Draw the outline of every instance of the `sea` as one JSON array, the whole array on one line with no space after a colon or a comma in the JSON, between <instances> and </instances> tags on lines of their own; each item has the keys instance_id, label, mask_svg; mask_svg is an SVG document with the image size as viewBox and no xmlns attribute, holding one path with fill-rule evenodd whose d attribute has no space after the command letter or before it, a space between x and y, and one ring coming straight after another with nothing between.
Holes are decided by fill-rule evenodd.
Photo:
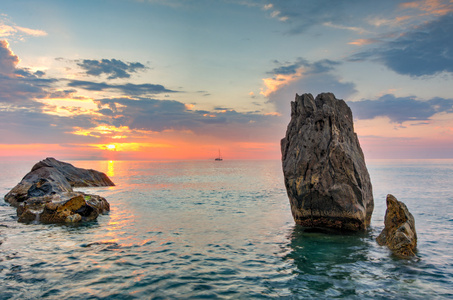
<instances>
[{"instance_id":1,"label":"sea","mask_svg":"<svg viewBox=\"0 0 453 300\"><path fill-rule=\"evenodd\" d=\"M0 162L0 299L338 299L453 299L453 160L368 160L367 164L373 186L375 207L369 231L360 233L324 233L297 226L292 219L289 202L284 185L281 162L277 160L221 160L194 161L67 161L78 167L94 169L104 172L115 182L116 186L77 189L105 197L111 205L111 211L92 222L80 225L18 224L15 210L3 201L3 196L20 181L36 161ZM385 247L380 246L374 241L384 227L385 197L390 193L405 203L415 218L418 241L416 257L407 260L396 257Z\"/></svg>"}]
</instances>

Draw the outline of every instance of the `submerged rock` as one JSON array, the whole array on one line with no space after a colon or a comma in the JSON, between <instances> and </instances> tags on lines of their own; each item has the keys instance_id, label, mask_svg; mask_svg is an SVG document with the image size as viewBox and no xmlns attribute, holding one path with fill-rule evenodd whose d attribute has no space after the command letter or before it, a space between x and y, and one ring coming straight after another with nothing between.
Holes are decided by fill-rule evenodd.
<instances>
[{"instance_id":1,"label":"submerged rock","mask_svg":"<svg viewBox=\"0 0 453 300\"><path fill-rule=\"evenodd\" d=\"M389 194L386 199L387 207L384 223L385 227L377 238L378 244L382 246L385 245L389 247L396 255L405 258L407 258L415 255L415 251L417 244L417 236L415 228L415 220L413 216L409 211L404 203L396 199L393 195Z\"/></svg>"},{"instance_id":2,"label":"submerged rock","mask_svg":"<svg viewBox=\"0 0 453 300\"><path fill-rule=\"evenodd\" d=\"M74 167L70 164L59 161L53 158L48 158L35 164L30 172L8 193L4 197L5 201L17 208L18 221L27 223L35 221L45 223L74 223L85 221L95 220L99 214L106 212L110 210L109 204L105 198L95 195L91 195L80 192L74 192L72 187L107 186L113 186L114 184L105 174L94 170L88 170Z\"/></svg>"},{"instance_id":3,"label":"submerged rock","mask_svg":"<svg viewBox=\"0 0 453 300\"><path fill-rule=\"evenodd\" d=\"M332 93L322 93L315 98L310 94L296 95L295 101L291 103L291 119L287 129L286 135L281 141L282 161L285 184L290 202L293 217L296 223L308 227L322 227L356 231L365 229L369 225L374 207L371 184L364 158L357 136L354 132L352 113L350 109L344 101L336 99Z\"/></svg>"}]
</instances>

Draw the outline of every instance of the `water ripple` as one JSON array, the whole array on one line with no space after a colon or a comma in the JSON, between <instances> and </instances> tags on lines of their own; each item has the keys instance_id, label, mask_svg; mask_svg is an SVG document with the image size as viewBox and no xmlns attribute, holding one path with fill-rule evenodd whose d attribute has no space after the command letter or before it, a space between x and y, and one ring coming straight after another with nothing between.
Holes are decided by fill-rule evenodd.
<instances>
[{"instance_id":1,"label":"water ripple","mask_svg":"<svg viewBox=\"0 0 453 300\"><path fill-rule=\"evenodd\" d=\"M294 225L282 179L280 162L224 162L220 165L209 162L97 162L86 162L88 167L112 172L116 187L86 189L109 199L112 211L95 222L77 226L53 225L28 225L17 223L15 211L5 204L0 204L0 269L1 299L219 299L266 299L270 298L301 299L337 298L358 299L452 299L453 257L450 250L453 246L453 189L449 183L453 180L453 165L402 165L374 164L370 169L376 201L371 230L365 234L327 234L304 229ZM383 227L385 196L389 192L401 195L415 217L419 238L419 250L415 259L406 261L394 257L387 248L378 246L375 239ZM0 189L5 191L15 183L0 180ZM429 187L421 183L426 178L442 177L439 181L430 180Z\"/></svg>"}]
</instances>

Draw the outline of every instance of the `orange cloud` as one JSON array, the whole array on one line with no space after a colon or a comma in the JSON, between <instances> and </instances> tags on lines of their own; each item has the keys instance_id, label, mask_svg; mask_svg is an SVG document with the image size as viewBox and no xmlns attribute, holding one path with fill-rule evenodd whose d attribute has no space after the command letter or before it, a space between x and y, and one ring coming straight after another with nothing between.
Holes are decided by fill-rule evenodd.
<instances>
[{"instance_id":1,"label":"orange cloud","mask_svg":"<svg viewBox=\"0 0 453 300\"><path fill-rule=\"evenodd\" d=\"M215 118L217 116L214 114L203 114L204 118L205 117Z\"/></svg>"},{"instance_id":2,"label":"orange cloud","mask_svg":"<svg viewBox=\"0 0 453 300\"><path fill-rule=\"evenodd\" d=\"M269 113L265 113L264 115L269 116L269 115L276 116L282 116L282 114L277 112L267 112Z\"/></svg>"},{"instance_id":3,"label":"orange cloud","mask_svg":"<svg viewBox=\"0 0 453 300\"><path fill-rule=\"evenodd\" d=\"M74 127L74 131L68 133L76 135L96 137L98 138L103 137L110 137L116 139L127 138L127 134L131 134L133 130L130 130L128 126L123 126L117 127L110 125L100 125L94 128L85 129L80 127Z\"/></svg>"},{"instance_id":4,"label":"orange cloud","mask_svg":"<svg viewBox=\"0 0 453 300\"><path fill-rule=\"evenodd\" d=\"M378 18L374 18L370 19L368 23L372 25L377 27L384 26L392 26L390 27L398 26L405 21L411 19L412 17L413 16L404 15L406 16L401 16L394 18L390 19Z\"/></svg>"},{"instance_id":5,"label":"orange cloud","mask_svg":"<svg viewBox=\"0 0 453 300\"><path fill-rule=\"evenodd\" d=\"M353 41L348 43L349 44L358 46L362 46L379 42L379 40L373 39L357 39Z\"/></svg>"},{"instance_id":6,"label":"orange cloud","mask_svg":"<svg viewBox=\"0 0 453 300\"><path fill-rule=\"evenodd\" d=\"M34 101L46 104L42 112L51 115L63 116L68 117L80 115L92 115L103 116L97 112L98 107L91 98L87 98L74 95L74 93L69 93L63 96L64 92L58 91L50 95L45 98L41 99L37 99Z\"/></svg>"},{"instance_id":7,"label":"orange cloud","mask_svg":"<svg viewBox=\"0 0 453 300\"><path fill-rule=\"evenodd\" d=\"M185 104L186 111L187 110L191 110L196 106L193 104Z\"/></svg>"},{"instance_id":8,"label":"orange cloud","mask_svg":"<svg viewBox=\"0 0 453 300\"><path fill-rule=\"evenodd\" d=\"M295 74L277 74L275 77L267 78L262 79L266 88L264 91L262 88L260 94L266 97L275 92L281 88L287 85L300 78L303 74L304 69L303 68L299 68Z\"/></svg>"},{"instance_id":9,"label":"orange cloud","mask_svg":"<svg viewBox=\"0 0 453 300\"><path fill-rule=\"evenodd\" d=\"M169 148L173 147L173 146L169 144L157 143L153 143L147 142L141 143L132 142L128 143L120 143L98 144L94 144L88 145L102 150L112 151L125 152L138 152L145 151L150 148Z\"/></svg>"},{"instance_id":10,"label":"orange cloud","mask_svg":"<svg viewBox=\"0 0 453 300\"><path fill-rule=\"evenodd\" d=\"M425 15L438 15L440 16L445 15L451 12L453 12L453 1L449 1L448 3L445 3L445 1L439 0L422 0L424 1L420 1L408 2L400 4L400 7L407 9L417 9L425 12Z\"/></svg>"}]
</instances>

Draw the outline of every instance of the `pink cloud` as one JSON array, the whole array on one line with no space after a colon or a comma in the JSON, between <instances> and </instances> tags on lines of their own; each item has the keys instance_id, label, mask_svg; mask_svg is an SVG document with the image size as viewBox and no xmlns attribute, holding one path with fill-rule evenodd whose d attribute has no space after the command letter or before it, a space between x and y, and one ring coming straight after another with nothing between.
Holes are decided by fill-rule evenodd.
<instances>
[{"instance_id":1,"label":"pink cloud","mask_svg":"<svg viewBox=\"0 0 453 300\"><path fill-rule=\"evenodd\" d=\"M453 1L435 0L424 0L418 1L408 2L400 4L400 7L407 9L416 9L425 12L425 15L433 15L442 16L447 14L453 11Z\"/></svg>"}]
</instances>

